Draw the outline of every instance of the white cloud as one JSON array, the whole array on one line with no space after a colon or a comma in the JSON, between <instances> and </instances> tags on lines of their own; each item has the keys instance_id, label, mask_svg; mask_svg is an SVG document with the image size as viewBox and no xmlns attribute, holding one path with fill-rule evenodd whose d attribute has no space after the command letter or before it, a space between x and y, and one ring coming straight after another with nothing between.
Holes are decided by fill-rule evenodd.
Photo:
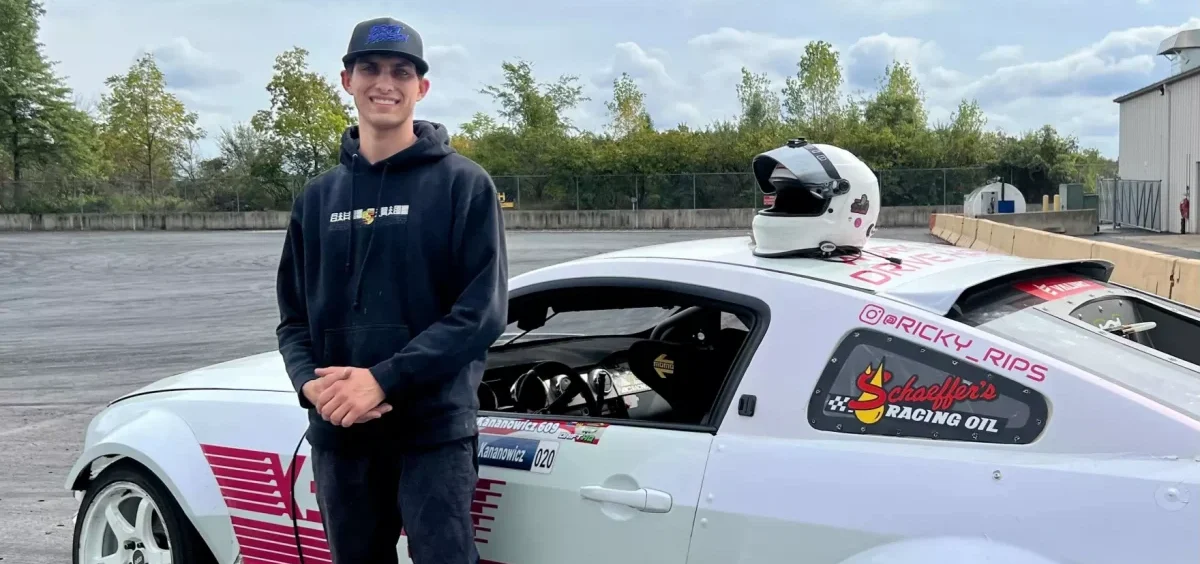
<instances>
[{"instance_id":1,"label":"white cloud","mask_svg":"<svg viewBox=\"0 0 1200 564\"><path fill-rule=\"evenodd\" d=\"M984 61L998 61L1020 59L1023 53L1023 45L999 45L980 55L979 60Z\"/></svg>"},{"instance_id":2,"label":"white cloud","mask_svg":"<svg viewBox=\"0 0 1200 564\"><path fill-rule=\"evenodd\" d=\"M697 35L686 42L703 61L712 61L713 64L702 63L706 78L716 79L739 78L741 66L746 66L753 72L766 72L770 75L785 76L795 74L795 65L799 61L810 38L780 36L773 34L735 29L730 27L721 27L715 31Z\"/></svg>"},{"instance_id":3,"label":"white cloud","mask_svg":"<svg viewBox=\"0 0 1200 564\"><path fill-rule=\"evenodd\" d=\"M930 72L940 80L947 80L955 75L951 72L937 66L943 58L943 52L935 41L909 37L899 37L884 33L859 38L848 49L843 56L848 71L846 77L848 85L855 88L873 89L884 75L885 69L895 61L907 62L919 78Z\"/></svg>"},{"instance_id":4,"label":"white cloud","mask_svg":"<svg viewBox=\"0 0 1200 564\"><path fill-rule=\"evenodd\" d=\"M1193 18L1181 26L1145 26L1109 32L1097 41L1057 59L1034 61L1002 67L973 81L962 90L962 95L978 98L982 101L1008 100L1029 97L1054 97L1080 94L1112 98L1153 81L1156 67L1155 51L1160 41L1181 30L1200 26L1200 18Z\"/></svg>"},{"instance_id":5,"label":"white cloud","mask_svg":"<svg viewBox=\"0 0 1200 564\"><path fill-rule=\"evenodd\" d=\"M167 86L172 88L190 90L211 89L234 85L241 81L241 75L236 69L224 64L210 54L195 47L187 37L175 37L165 44L142 50L152 54L163 73Z\"/></svg>"}]
</instances>

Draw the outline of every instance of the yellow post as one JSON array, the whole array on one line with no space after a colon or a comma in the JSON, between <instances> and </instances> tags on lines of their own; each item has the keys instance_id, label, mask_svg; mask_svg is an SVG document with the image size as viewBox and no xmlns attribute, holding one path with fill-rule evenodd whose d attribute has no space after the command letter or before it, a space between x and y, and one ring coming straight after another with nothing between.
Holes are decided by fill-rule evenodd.
<instances>
[{"instance_id":1,"label":"yellow post","mask_svg":"<svg viewBox=\"0 0 1200 564\"><path fill-rule=\"evenodd\" d=\"M1060 206L1061 202L1060 201L1060 195L1056 193L1053 197L1053 207L1054 211L1060 211L1061 207Z\"/></svg>"},{"instance_id":2,"label":"yellow post","mask_svg":"<svg viewBox=\"0 0 1200 564\"><path fill-rule=\"evenodd\" d=\"M1042 198L1042 211L1049 211L1050 206L1049 195L1044 194Z\"/></svg>"}]
</instances>

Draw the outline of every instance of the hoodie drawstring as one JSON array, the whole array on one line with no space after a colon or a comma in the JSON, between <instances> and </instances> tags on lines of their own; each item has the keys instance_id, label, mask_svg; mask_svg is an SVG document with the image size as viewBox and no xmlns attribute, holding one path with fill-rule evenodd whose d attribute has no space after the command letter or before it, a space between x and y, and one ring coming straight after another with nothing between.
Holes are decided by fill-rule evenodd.
<instances>
[{"instance_id":1,"label":"hoodie drawstring","mask_svg":"<svg viewBox=\"0 0 1200 564\"><path fill-rule=\"evenodd\" d=\"M344 271L349 273L351 269L353 249L353 240L354 220L353 216L354 206L354 196L356 185L358 155L354 154L352 158L350 191L349 198L349 211L350 215L349 228L346 240L346 255L344 267Z\"/></svg>"},{"instance_id":2,"label":"hoodie drawstring","mask_svg":"<svg viewBox=\"0 0 1200 564\"><path fill-rule=\"evenodd\" d=\"M356 274L356 279L354 291L353 309L357 310L359 306L361 294L361 288L363 277L363 271L367 268L373 241L376 229L372 228L369 233L366 247L363 258L362 264ZM382 197L382 193L386 180L386 176L389 164L385 162L377 190L375 206L376 220L381 209Z\"/></svg>"}]
</instances>

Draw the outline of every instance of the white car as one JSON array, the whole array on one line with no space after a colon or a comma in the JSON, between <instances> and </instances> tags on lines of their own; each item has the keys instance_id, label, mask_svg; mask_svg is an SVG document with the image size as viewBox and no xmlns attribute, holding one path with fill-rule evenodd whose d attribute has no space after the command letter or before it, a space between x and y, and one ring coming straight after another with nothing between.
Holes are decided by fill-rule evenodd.
<instances>
[{"instance_id":1,"label":"white car","mask_svg":"<svg viewBox=\"0 0 1200 564\"><path fill-rule=\"evenodd\" d=\"M554 265L512 279L509 330L493 347L480 396L480 474L475 501L476 542L485 562L494 564L687 563L1085 563L1200 562L1200 311L1107 282L1112 264L1094 260L1033 260L949 246L873 239L859 259L757 259L746 236L643 247ZM171 563L316 564L329 562L305 441L306 418L275 351L163 379L115 401L93 420L65 485L81 500L74 536L76 563ZM404 536L396 550L408 562Z\"/></svg>"}]
</instances>

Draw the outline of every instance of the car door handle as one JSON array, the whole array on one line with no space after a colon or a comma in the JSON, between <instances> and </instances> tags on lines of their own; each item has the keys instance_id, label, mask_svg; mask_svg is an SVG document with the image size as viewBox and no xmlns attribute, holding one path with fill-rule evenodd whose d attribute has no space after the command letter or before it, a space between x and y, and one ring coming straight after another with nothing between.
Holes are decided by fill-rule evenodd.
<instances>
[{"instance_id":1,"label":"car door handle","mask_svg":"<svg viewBox=\"0 0 1200 564\"><path fill-rule=\"evenodd\" d=\"M580 493L583 498L595 501L619 504L629 506L644 512L659 513L668 513L672 507L672 499L669 493L652 489L642 488L635 490L627 490L608 488L600 486L585 486L580 489Z\"/></svg>"}]
</instances>

